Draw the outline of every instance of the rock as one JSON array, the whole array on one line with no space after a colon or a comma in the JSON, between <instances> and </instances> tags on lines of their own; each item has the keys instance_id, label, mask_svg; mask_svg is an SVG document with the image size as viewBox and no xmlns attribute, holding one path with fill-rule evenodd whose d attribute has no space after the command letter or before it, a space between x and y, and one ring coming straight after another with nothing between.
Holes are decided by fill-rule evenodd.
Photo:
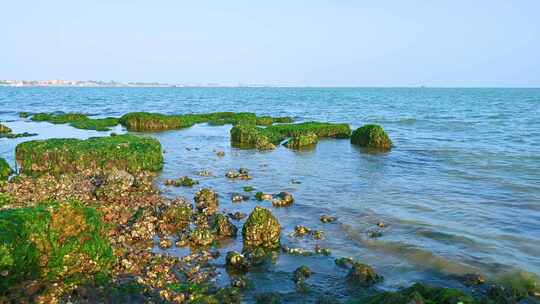
<instances>
[{"instance_id":1,"label":"rock","mask_svg":"<svg viewBox=\"0 0 540 304\"><path fill-rule=\"evenodd\" d=\"M299 150L298 149L313 147L317 144L319 139L317 135L318 134L316 134L312 132L308 132L304 134L299 134L299 135L292 138L284 144L287 148Z\"/></svg>"},{"instance_id":2,"label":"rock","mask_svg":"<svg viewBox=\"0 0 540 304\"><path fill-rule=\"evenodd\" d=\"M235 288L243 289L247 287L248 286L248 282L246 278L243 276L238 276L240 277L235 277L231 278L231 286Z\"/></svg>"},{"instance_id":3,"label":"rock","mask_svg":"<svg viewBox=\"0 0 540 304\"><path fill-rule=\"evenodd\" d=\"M164 183L167 186L174 186L176 183L176 181L172 179L166 179Z\"/></svg>"},{"instance_id":4,"label":"rock","mask_svg":"<svg viewBox=\"0 0 540 304\"><path fill-rule=\"evenodd\" d=\"M192 179L187 176L184 176L179 179L175 181L174 185L178 187L180 186L187 187L191 187L199 183L199 182Z\"/></svg>"},{"instance_id":5,"label":"rock","mask_svg":"<svg viewBox=\"0 0 540 304\"><path fill-rule=\"evenodd\" d=\"M247 180L251 179L251 176L249 174L248 170L244 168L241 168L237 171L233 170L229 170L225 175L227 178L232 179L238 179Z\"/></svg>"},{"instance_id":6,"label":"rock","mask_svg":"<svg viewBox=\"0 0 540 304\"><path fill-rule=\"evenodd\" d=\"M282 249L282 251L288 254L300 256L311 256L315 254L316 253L307 250L303 248L297 247L293 247L283 246Z\"/></svg>"},{"instance_id":7,"label":"rock","mask_svg":"<svg viewBox=\"0 0 540 304\"><path fill-rule=\"evenodd\" d=\"M265 193L258 191L255 195L256 200L260 201L267 200L272 200L273 198L274 197L270 194L263 194Z\"/></svg>"},{"instance_id":8,"label":"rock","mask_svg":"<svg viewBox=\"0 0 540 304\"><path fill-rule=\"evenodd\" d=\"M289 206L293 204L294 200L292 195L286 192L281 192L274 197L272 201L272 204L277 207L282 207Z\"/></svg>"},{"instance_id":9,"label":"rock","mask_svg":"<svg viewBox=\"0 0 540 304\"><path fill-rule=\"evenodd\" d=\"M377 225L379 228L385 228L386 226L387 225L383 222L378 222Z\"/></svg>"},{"instance_id":10,"label":"rock","mask_svg":"<svg viewBox=\"0 0 540 304\"><path fill-rule=\"evenodd\" d=\"M238 193L233 193L231 196L232 203L233 202L242 202L244 200L244 196Z\"/></svg>"},{"instance_id":11,"label":"rock","mask_svg":"<svg viewBox=\"0 0 540 304\"><path fill-rule=\"evenodd\" d=\"M383 277L379 275L374 271L372 267L358 262L354 262L346 278L348 284L355 286L368 287L380 282L383 280Z\"/></svg>"},{"instance_id":12,"label":"rock","mask_svg":"<svg viewBox=\"0 0 540 304\"><path fill-rule=\"evenodd\" d=\"M196 193L194 200L195 200L196 206L199 211L206 215L211 215L215 214L219 206L218 197L217 193L208 188L204 188Z\"/></svg>"},{"instance_id":13,"label":"rock","mask_svg":"<svg viewBox=\"0 0 540 304\"><path fill-rule=\"evenodd\" d=\"M392 142L386 133L381 126L372 124L368 124L361 127L354 131L351 136L351 143L362 147L371 148L385 151L390 150L392 146Z\"/></svg>"},{"instance_id":14,"label":"rock","mask_svg":"<svg viewBox=\"0 0 540 304\"><path fill-rule=\"evenodd\" d=\"M464 285L469 286L481 285L485 283L486 280L484 276L480 274L466 274L457 278L464 284Z\"/></svg>"},{"instance_id":15,"label":"rock","mask_svg":"<svg viewBox=\"0 0 540 304\"><path fill-rule=\"evenodd\" d=\"M319 240L324 238L324 232L320 230L316 230L312 232L312 236L315 240Z\"/></svg>"},{"instance_id":16,"label":"rock","mask_svg":"<svg viewBox=\"0 0 540 304\"><path fill-rule=\"evenodd\" d=\"M196 172L196 175L204 177L208 177L212 175L211 171L207 170L203 170Z\"/></svg>"},{"instance_id":17,"label":"rock","mask_svg":"<svg viewBox=\"0 0 540 304\"><path fill-rule=\"evenodd\" d=\"M221 238L225 238L236 237L237 233L237 229L235 225L230 222L228 218L222 214L217 214L214 219L213 228L215 232L217 237Z\"/></svg>"},{"instance_id":18,"label":"rock","mask_svg":"<svg viewBox=\"0 0 540 304\"><path fill-rule=\"evenodd\" d=\"M2 158L0 158L0 181L3 181L8 179L8 178L12 173L13 172L8 163Z\"/></svg>"},{"instance_id":19,"label":"rock","mask_svg":"<svg viewBox=\"0 0 540 304\"><path fill-rule=\"evenodd\" d=\"M277 293L260 293L255 296L255 303L258 304L280 304L282 303L281 298L281 296Z\"/></svg>"},{"instance_id":20,"label":"rock","mask_svg":"<svg viewBox=\"0 0 540 304\"><path fill-rule=\"evenodd\" d=\"M333 216L327 215L323 215L320 217L320 221L324 223L331 223L336 221L337 219L338 218Z\"/></svg>"},{"instance_id":21,"label":"rock","mask_svg":"<svg viewBox=\"0 0 540 304\"><path fill-rule=\"evenodd\" d=\"M255 189L251 186L247 186L243 187L243 190L246 192L250 192L254 190Z\"/></svg>"},{"instance_id":22,"label":"rock","mask_svg":"<svg viewBox=\"0 0 540 304\"><path fill-rule=\"evenodd\" d=\"M243 242L245 247L260 247L272 249L279 249L281 228L278 221L268 209L257 206L251 213L243 226L242 230Z\"/></svg>"},{"instance_id":23,"label":"rock","mask_svg":"<svg viewBox=\"0 0 540 304\"><path fill-rule=\"evenodd\" d=\"M233 213L228 213L228 217L234 220L240 220L246 217L247 215L247 214L240 212L235 212Z\"/></svg>"},{"instance_id":24,"label":"rock","mask_svg":"<svg viewBox=\"0 0 540 304\"><path fill-rule=\"evenodd\" d=\"M318 254L322 255L327 256L331 255L331 250L328 248L324 248L319 246L321 245L317 244L315 247L315 253Z\"/></svg>"},{"instance_id":25,"label":"rock","mask_svg":"<svg viewBox=\"0 0 540 304\"><path fill-rule=\"evenodd\" d=\"M247 272L249 269L249 264L247 260L243 255L239 253L234 251L231 251L227 253L226 260L226 264L227 268L235 271L242 272Z\"/></svg>"},{"instance_id":26,"label":"rock","mask_svg":"<svg viewBox=\"0 0 540 304\"><path fill-rule=\"evenodd\" d=\"M240 174L237 172L233 170L230 170L224 175L228 178L233 179L238 178Z\"/></svg>"},{"instance_id":27,"label":"rock","mask_svg":"<svg viewBox=\"0 0 540 304\"><path fill-rule=\"evenodd\" d=\"M225 156L225 152L223 151L219 151L215 154L219 157L224 157Z\"/></svg>"},{"instance_id":28,"label":"rock","mask_svg":"<svg viewBox=\"0 0 540 304\"><path fill-rule=\"evenodd\" d=\"M175 246L178 247L184 247L188 245L189 245L189 237L184 234L175 242Z\"/></svg>"},{"instance_id":29,"label":"rock","mask_svg":"<svg viewBox=\"0 0 540 304\"><path fill-rule=\"evenodd\" d=\"M244 168L240 168L238 171L240 175L240 176L245 175L249 175L249 173L248 169Z\"/></svg>"},{"instance_id":30,"label":"rock","mask_svg":"<svg viewBox=\"0 0 540 304\"><path fill-rule=\"evenodd\" d=\"M293 272L293 281L298 284L305 281L308 278L312 275L312 271L307 266L303 265L299 267Z\"/></svg>"},{"instance_id":31,"label":"rock","mask_svg":"<svg viewBox=\"0 0 540 304\"><path fill-rule=\"evenodd\" d=\"M13 131L10 128L0 123L0 134L5 134L10 133Z\"/></svg>"},{"instance_id":32,"label":"rock","mask_svg":"<svg viewBox=\"0 0 540 304\"><path fill-rule=\"evenodd\" d=\"M293 184L301 184L301 181L300 181L296 179L292 179L291 182Z\"/></svg>"},{"instance_id":33,"label":"rock","mask_svg":"<svg viewBox=\"0 0 540 304\"><path fill-rule=\"evenodd\" d=\"M190 232L189 237L190 244L194 246L208 246L212 244L214 240L213 234L212 233L209 229L203 228L197 228Z\"/></svg>"},{"instance_id":34,"label":"rock","mask_svg":"<svg viewBox=\"0 0 540 304\"><path fill-rule=\"evenodd\" d=\"M383 236L383 233L380 231L372 230L368 230L367 233L368 237L373 238L378 238Z\"/></svg>"},{"instance_id":35,"label":"rock","mask_svg":"<svg viewBox=\"0 0 540 304\"><path fill-rule=\"evenodd\" d=\"M238 124L232 128L230 132L231 140L231 144L235 147L247 149L251 149L255 148L259 150L272 150L276 148L275 146L266 135L264 135L260 128L250 124Z\"/></svg>"},{"instance_id":36,"label":"rock","mask_svg":"<svg viewBox=\"0 0 540 304\"><path fill-rule=\"evenodd\" d=\"M297 225L296 227L295 225L295 230L294 235L297 236L301 237L307 235L311 233L311 230L305 226L301 225Z\"/></svg>"},{"instance_id":37,"label":"rock","mask_svg":"<svg viewBox=\"0 0 540 304\"><path fill-rule=\"evenodd\" d=\"M167 249L171 247L172 247L173 244L171 240L167 238L162 238L159 243L159 247L162 249Z\"/></svg>"},{"instance_id":38,"label":"rock","mask_svg":"<svg viewBox=\"0 0 540 304\"><path fill-rule=\"evenodd\" d=\"M192 206L184 202L180 202L180 203L170 206L160 214L159 223L159 230L162 235L170 235L175 234L188 228L192 213Z\"/></svg>"},{"instance_id":39,"label":"rock","mask_svg":"<svg viewBox=\"0 0 540 304\"><path fill-rule=\"evenodd\" d=\"M19 117L22 118L28 118L30 115L30 113L26 112L19 112Z\"/></svg>"}]
</instances>

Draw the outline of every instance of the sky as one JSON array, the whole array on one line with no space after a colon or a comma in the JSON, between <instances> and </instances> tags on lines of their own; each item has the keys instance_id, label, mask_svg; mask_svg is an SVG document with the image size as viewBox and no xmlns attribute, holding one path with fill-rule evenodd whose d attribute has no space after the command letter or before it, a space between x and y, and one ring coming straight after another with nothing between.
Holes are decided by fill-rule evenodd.
<instances>
[{"instance_id":1,"label":"sky","mask_svg":"<svg viewBox=\"0 0 540 304\"><path fill-rule=\"evenodd\" d=\"M540 0L454 0L426 1L298 0L249 1L117 0L2 0L0 4L0 79L59 79L135 81L194 84L199 83L284 85L289 86L381 86L540 87Z\"/></svg>"}]
</instances>

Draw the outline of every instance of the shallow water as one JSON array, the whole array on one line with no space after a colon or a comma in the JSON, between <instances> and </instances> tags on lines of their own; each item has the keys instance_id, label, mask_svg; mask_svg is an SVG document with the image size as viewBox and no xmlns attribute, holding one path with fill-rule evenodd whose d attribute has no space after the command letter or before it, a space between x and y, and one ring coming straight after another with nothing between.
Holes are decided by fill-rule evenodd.
<instances>
[{"instance_id":1,"label":"shallow water","mask_svg":"<svg viewBox=\"0 0 540 304\"><path fill-rule=\"evenodd\" d=\"M17 132L40 133L36 138L0 139L0 156L13 162L15 143L38 138L59 137L89 137L108 133L73 129L69 126L27 122L17 117L19 111L36 112L71 111L106 116L117 116L134 111L152 111L166 113L180 113L226 111L247 111L277 116L293 116L299 121L315 120L350 123L354 128L366 123L380 123L393 139L395 147L390 153L372 154L350 145L348 140L322 140L315 149L297 152L282 147L270 152L234 149L229 144L229 126L197 125L189 129L151 134L159 139L165 150L165 167L159 179L190 175L201 182L198 188L162 188L167 196L181 195L191 199L199 187L212 187L220 194L220 205L223 210L249 212L256 204L255 200L233 204L229 198L233 192L243 193L243 186L251 185L259 191L274 193L287 190L295 196L295 204L289 208L272 208L284 228L283 243L312 250L316 243L332 250L332 257L296 257L281 255L276 264L249 275L259 290L273 290L295 294L290 272L302 263L311 266L316 276L309 280L313 288L332 289L338 296L342 294L342 271L333 265L333 257L350 256L375 267L386 278L381 288L394 288L415 281L441 282L446 285L456 285L450 275L474 272L495 276L503 272L521 269L540 275L540 101L540 89L329 89L241 88L214 89L160 88L0 88L0 120ZM287 236L297 223L324 230L326 237L323 241L299 240ZM231 181L224 178L225 171L241 167L249 168L253 179L249 181ZM374 229L380 220L388 224L380 238L370 239L366 230ZM323 224L318 220L323 213L338 216L337 223ZM194 176L201 169L208 169L215 175L211 177ZM240 243L230 243L222 250L241 247ZM225 151L226 157L216 157L215 150ZM217 281L227 282L224 273ZM291 179L299 180L301 184L292 184ZM271 208L270 202L260 203Z\"/></svg>"}]
</instances>

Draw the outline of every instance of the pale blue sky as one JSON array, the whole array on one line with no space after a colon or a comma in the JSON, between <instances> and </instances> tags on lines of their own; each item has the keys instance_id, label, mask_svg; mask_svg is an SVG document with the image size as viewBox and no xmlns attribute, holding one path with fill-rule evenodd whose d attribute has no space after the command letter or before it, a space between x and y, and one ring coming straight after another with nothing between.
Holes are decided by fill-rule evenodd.
<instances>
[{"instance_id":1,"label":"pale blue sky","mask_svg":"<svg viewBox=\"0 0 540 304\"><path fill-rule=\"evenodd\" d=\"M540 0L510 1L495 0L409 1L312 0L300 1L238 1L84 0L3 0L0 6L0 79L85 79L132 81L154 81L180 83L197 83L352 86L540 86Z\"/></svg>"}]
</instances>

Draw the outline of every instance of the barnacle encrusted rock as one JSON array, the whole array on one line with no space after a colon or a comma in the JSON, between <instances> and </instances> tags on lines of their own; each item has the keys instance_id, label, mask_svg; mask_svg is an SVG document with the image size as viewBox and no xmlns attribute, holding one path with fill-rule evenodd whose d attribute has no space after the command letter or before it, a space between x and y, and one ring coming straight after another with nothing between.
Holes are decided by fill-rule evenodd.
<instances>
[{"instance_id":1,"label":"barnacle encrusted rock","mask_svg":"<svg viewBox=\"0 0 540 304\"><path fill-rule=\"evenodd\" d=\"M243 242L245 247L259 247L271 249L279 248L281 228L278 221L268 209L257 206L248 217L242 229Z\"/></svg>"}]
</instances>

